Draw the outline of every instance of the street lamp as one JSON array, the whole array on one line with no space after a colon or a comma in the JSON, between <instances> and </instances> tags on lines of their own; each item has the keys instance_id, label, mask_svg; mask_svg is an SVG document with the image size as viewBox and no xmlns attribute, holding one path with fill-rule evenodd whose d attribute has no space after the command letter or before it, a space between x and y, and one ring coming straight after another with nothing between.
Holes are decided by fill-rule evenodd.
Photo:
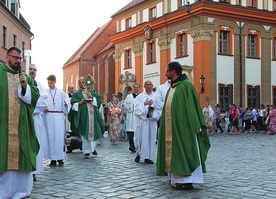
<instances>
[{"instance_id":1,"label":"street lamp","mask_svg":"<svg viewBox=\"0 0 276 199\"><path fill-rule=\"evenodd\" d=\"M203 73L200 78L201 92L202 93L204 93L205 89L204 87L205 81L205 76L204 78Z\"/></svg>"},{"instance_id":2,"label":"street lamp","mask_svg":"<svg viewBox=\"0 0 276 199\"><path fill-rule=\"evenodd\" d=\"M191 14L191 6L190 2L187 2L186 6L185 4L186 12L191 15L199 21L200 21L200 17L196 15L195 16L192 12Z\"/></svg>"}]
</instances>

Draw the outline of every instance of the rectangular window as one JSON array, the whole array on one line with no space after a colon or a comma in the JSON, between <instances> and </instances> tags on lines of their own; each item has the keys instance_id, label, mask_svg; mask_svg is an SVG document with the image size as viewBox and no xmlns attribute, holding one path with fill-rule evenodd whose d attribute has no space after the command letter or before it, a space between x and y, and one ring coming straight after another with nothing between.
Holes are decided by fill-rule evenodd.
<instances>
[{"instance_id":1,"label":"rectangular window","mask_svg":"<svg viewBox=\"0 0 276 199\"><path fill-rule=\"evenodd\" d=\"M179 3L180 7L187 5L186 4L186 0L179 0Z\"/></svg>"},{"instance_id":2,"label":"rectangular window","mask_svg":"<svg viewBox=\"0 0 276 199\"><path fill-rule=\"evenodd\" d=\"M3 31L2 29L3 33L3 36L2 34L3 41L2 46L5 48L7 48L7 38L8 40L7 35L7 27L5 26L3 26Z\"/></svg>"},{"instance_id":3,"label":"rectangular window","mask_svg":"<svg viewBox=\"0 0 276 199\"><path fill-rule=\"evenodd\" d=\"M22 41L22 56L24 60L25 58L24 52L26 49L26 45L24 41Z\"/></svg>"},{"instance_id":4,"label":"rectangular window","mask_svg":"<svg viewBox=\"0 0 276 199\"><path fill-rule=\"evenodd\" d=\"M125 50L125 68L131 68L132 67L131 64L131 50L129 49L127 50Z\"/></svg>"},{"instance_id":5,"label":"rectangular window","mask_svg":"<svg viewBox=\"0 0 276 199\"><path fill-rule=\"evenodd\" d=\"M188 55L187 50L187 34L185 33L181 34L178 35L179 43L179 54L180 58L182 56L186 56Z\"/></svg>"},{"instance_id":6,"label":"rectangular window","mask_svg":"<svg viewBox=\"0 0 276 199\"><path fill-rule=\"evenodd\" d=\"M229 48L228 43L229 45L229 32L227 31L220 31L220 53L223 54L229 54L228 50Z\"/></svg>"},{"instance_id":7,"label":"rectangular window","mask_svg":"<svg viewBox=\"0 0 276 199\"><path fill-rule=\"evenodd\" d=\"M273 44L274 42L273 47L273 58L271 59L276 59L276 37L273 38Z\"/></svg>"},{"instance_id":8,"label":"rectangular window","mask_svg":"<svg viewBox=\"0 0 276 199\"><path fill-rule=\"evenodd\" d=\"M253 106L251 107L259 107L260 101L260 87L258 86L249 86L247 87L248 95L248 99L247 106L249 107Z\"/></svg>"},{"instance_id":9,"label":"rectangular window","mask_svg":"<svg viewBox=\"0 0 276 199\"><path fill-rule=\"evenodd\" d=\"M16 34L13 34L13 46L16 46L17 48L18 43L18 39Z\"/></svg>"},{"instance_id":10,"label":"rectangular window","mask_svg":"<svg viewBox=\"0 0 276 199\"><path fill-rule=\"evenodd\" d=\"M129 19L126 19L126 29L128 29L132 27L132 23L131 18L127 18Z\"/></svg>"},{"instance_id":11,"label":"rectangular window","mask_svg":"<svg viewBox=\"0 0 276 199\"><path fill-rule=\"evenodd\" d=\"M229 107L229 105L233 103L232 97L232 93L233 89L232 85L226 85L220 84L219 89L220 105L222 113L223 112L227 111Z\"/></svg>"},{"instance_id":12,"label":"rectangular window","mask_svg":"<svg viewBox=\"0 0 276 199\"><path fill-rule=\"evenodd\" d=\"M256 43L257 45L257 36L252 34L249 34L248 37L248 56L251 57L256 57L256 52L257 48Z\"/></svg>"},{"instance_id":13,"label":"rectangular window","mask_svg":"<svg viewBox=\"0 0 276 199\"><path fill-rule=\"evenodd\" d=\"M258 0L247 0L247 6L251 7L255 7L256 9L257 6L257 2L256 1Z\"/></svg>"},{"instance_id":14,"label":"rectangular window","mask_svg":"<svg viewBox=\"0 0 276 199\"><path fill-rule=\"evenodd\" d=\"M156 7L152 7L154 8L150 8L149 13L150 11L149 15L149 19L155 19L157 16L157 11Z\"/></svg>"},{"instance_id":15,"label":"rectangular window","mask_svg":"<svg viewBox=\"0 0 276 199\"><path fill-rule=\"evenodd\" d=\"M155 57L156 57L155 52L156 54L155 49L155 42L152 40L148 42L147 45L147 63L150 64L156 62Z\"/></svg>"}]
</instances>

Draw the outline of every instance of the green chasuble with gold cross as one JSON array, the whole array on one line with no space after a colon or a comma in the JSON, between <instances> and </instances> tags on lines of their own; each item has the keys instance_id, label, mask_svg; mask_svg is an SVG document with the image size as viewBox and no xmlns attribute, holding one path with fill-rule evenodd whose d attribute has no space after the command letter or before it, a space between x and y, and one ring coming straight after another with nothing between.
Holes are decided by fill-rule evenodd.
<instances>
[{"instance_id":1,"label":"green chasuble with gold cross","mask_svg":"<svg viewBox=\"0 0 276 199\"><path fill-rule=\"evenodd\" d=\"M94 140L94 141L99 139L102 138L102 119L101 115L99 111L100 105L101 107L102 100L98 93L94 90L93 89L89 89L89 90L93 97L95 97L97 102L97 107L92 105L92 102L88 102L80 105L78 105L78 111L75 111L71 109L68 115L68 120L70 121L71 127L72 132L76 133L88 140ZM72 106L71 107L76 103L80 102L84 97L83 93L84 89L80 89L74 93L70 101Z\"/></svg>"},{"instance_id":2,"label":"green chasuble with gold cross","mask_svg":"<svg viewBox=\"0 0 276 199\"><path fill-rule=\"evenodd\" d=\"M17 170L31 172L36 170L36 156L39 150L39 146L34 127L33 113L39 96L39 90L34 85L33 79L25 73L26 79L31 91L31 105L27 104L18 97L18 86L20 85L18 72L11 70L6 64L0 65L0 96L1 100L0 107L0 173L10 170Z\"/></svg>"},{"instance_id":3,"label":"green chasuble with gold cross","mask_svg":"<svg viewBox=\"0 0 276 199\"><path fill-rule=\"evenodd\" d=\"M180 78L180 81L176 81L168 91L167 94L160 121L160 128L158 140L158 149L156 167L156 174L162 176L170 173L182 176L190 176L200 165L200 159L203 172L206 172L205 163L210 145L209 138L207 132L207 127L197 93L192 83L188 79ZM200 157L199 159L198 150L196 141L196 137L197 135Z\"/></svg>"}]
</instances>

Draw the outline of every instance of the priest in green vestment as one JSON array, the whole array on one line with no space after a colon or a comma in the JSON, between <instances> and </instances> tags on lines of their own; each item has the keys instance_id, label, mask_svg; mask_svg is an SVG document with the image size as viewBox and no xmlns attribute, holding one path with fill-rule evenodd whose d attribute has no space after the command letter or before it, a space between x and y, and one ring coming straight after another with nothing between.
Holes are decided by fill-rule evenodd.
<instances>
[{"instance_id":1,"label":"priest in green vestment","mask_svg":"<svg viewBox=\"0 0 276 199\"><path fill-rule=\"evenodd\" d=\"M189 190L193 189L193 183L203 183L203 173L206 173L205 163L210 145L206 124L196 90L193 85L182 72L182 68L179 62L172 62L168 64L166 74L169 80L171 78L171 86L167 93L160 121L160 128L158 140L158 149L156 167L157 165L156 171L157 175L166 176L169 172L171 179L172 188L179 189Z\"/></svg>"},{"instance_id":2,"label":"priest in green vestment","mask_svg":"<svg viewBox=\"0 0 276 199\"><path fill-rule=\"evenodd\" d=\"M39 145L34 128L33 112L39 97L39 91L36 87L32 78L26 74L21 72L21 56L22 50L16 47L11 47L7 52L6 58L7 63L0 66L0 80L1 78L0 91L1 100L0 107L0 186L0 198L22 198L30 195L33 185L32 171L36 170L36 156L39 150Z\"/></svg>"},{"instance_id":3,"label":"priest in green vestment","mask_svg":"<svg viewBox=\"0 0 276 199\"><path fill-rule=\"evenodd\" d=\"M89 89L85 88L84 83L84 77L79 77L79 84L80 88L78 91L74 92L72 97L70 101L71 103L71 108L68 116L71 126L71 130L75 133L79 134L82 138L82 150L85 155L85 158L89 158L91 151L93 155L97 155L96 147L98 139L102 138L102 119L101 115L99 111L100 105L101 107L102 100L98 93L94 90L90 88Z\"/></svg>"}]
</instances>

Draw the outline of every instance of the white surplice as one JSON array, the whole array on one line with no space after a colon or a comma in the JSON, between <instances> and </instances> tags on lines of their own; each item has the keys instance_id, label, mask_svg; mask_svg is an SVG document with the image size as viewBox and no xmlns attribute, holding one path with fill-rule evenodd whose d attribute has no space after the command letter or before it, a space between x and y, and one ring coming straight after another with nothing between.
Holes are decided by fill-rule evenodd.
<instances>
[{"instance_id":1,"label":"white surplice","mask_svg":"<svg viewBox=\"0 0 276 199\"><path fill-rule=\"evenodd\" d=\"M124 102L124 106L126 110L127 114L126 115L126 131L133 132L136 130L137 126L137 117L134 113L134 104L135 98L134 98L132 93L128 95L127 96Z\"/></svg>"},{"instance_id":2,"label":"white surplice","mask_svg":"<svg viewBox=\"0 0 276 199\"><path fill-rule=\"evenodd\" d=\"M44 114L44 118L46 133L45 132L44 147L44 157L48 159L55 160L60 160L64 159L66 153L65 138L66 131L65 130L65 114L68 114L70 103L69 96L63 91L60 89L57 88L53 89L47 89L48 94L49 98L47 106L48 112ZM66 107L64 106L65 102L69 105Z\"/></svg>"},{"instance_id":3,"label":"white surplice","mask_svg":"<svg viewBox=\"0 0 276 199\"><path fill-rule=\"evenodd\" d=\"M156 140L157 128L157 122L159 119L161 115L162 108L160 104L160 100L159 99L153 91L149 94L147 94L144 90L144 92L140 94L135 98L134 109L134 113L138 118L138 126L135 132L134 137L134 142L136 150L136 154L140 156L143 159L148 159L153 160L154 158L154 152ZM153 104L150 106L154 108L154 110L152 113L152 117L148 118L147 119L148 109L149 105L143 105L146 100L146 99L151 100L153 100Z\"/></svg>"},{"instance_id":4,"label":"white surplice","mask_svg":"<svg viewBox=\"0 0 276 199\"><path fill-rule=\"evenodd\" d=\"M45 130L44 122L43 117L43 111L47 108L48 98L48 93L47 91L41 83L37 83L37 88L39 89L40 95L40 96L37 102L36 107L33 113L34 119L34 125L37 137L40 147L39 151L36 157L36 171L33 172L33 174L39 174L43 172L44 171L43 164L43 146Z\"/></svg>"}]
</instances>

